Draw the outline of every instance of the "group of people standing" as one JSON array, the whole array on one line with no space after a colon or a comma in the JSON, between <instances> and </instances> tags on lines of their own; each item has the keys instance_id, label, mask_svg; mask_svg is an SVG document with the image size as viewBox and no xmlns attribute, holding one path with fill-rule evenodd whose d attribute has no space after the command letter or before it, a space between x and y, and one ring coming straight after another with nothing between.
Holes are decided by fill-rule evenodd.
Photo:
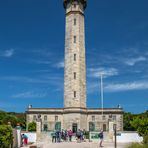
<instances>
[{"instance_id":1,"label":"group of people standing","mask_svg":"<svg viewBox=\"0 0 148 148\"><path fill-rule=\"evenodd\" d=\"M60 143L62 141L68 142L67 141L71 142L72 140L72 136L75 136L77 141L77 142L81 142L85 140L86 136L85 138L86 133L84 129L83 131L79 129L76 133L73 133L72 130L64 130L60 131L58 130L53 132L52 135L52 142L56 143ZM100 140L99 144L101 148L102 146L103 148L102 144L104 136L103 134L103 130L101 130L98 135L98 136Z\"/></svg>"},{"instance_id":2,"label":"group of people standing","mask_svg":"<svg viewBox=\"0 0 148 148\"><path fill-rule=\"evenodd\" d=\"M73 133L72 130L64 130L60 131L58 130L53 132L52 135L52 142L56 142L54 143L58 142L58 143L62 141L66 141L64 142L68 141L71 142L72 140L72 136L76 136L78 142L80 142L84 140L84 131L83 131L79 129L76 133Z\"/></svg>"}]
</instances>

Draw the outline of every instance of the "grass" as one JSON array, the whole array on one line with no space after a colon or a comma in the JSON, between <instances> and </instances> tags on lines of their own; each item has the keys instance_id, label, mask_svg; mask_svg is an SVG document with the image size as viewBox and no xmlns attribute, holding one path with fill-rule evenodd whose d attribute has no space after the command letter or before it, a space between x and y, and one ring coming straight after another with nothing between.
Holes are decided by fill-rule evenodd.
<instances>
[{"instance_id":1,"label":"grass","mask_svg":"<svg viewBox=\"0 0 148 148\"><path fill-rule=\"evenodd\" d=\"M129 146L127 147L130 148L148 148L148 145L145 144L133 143Z\"/></svg>"}]
</instances>

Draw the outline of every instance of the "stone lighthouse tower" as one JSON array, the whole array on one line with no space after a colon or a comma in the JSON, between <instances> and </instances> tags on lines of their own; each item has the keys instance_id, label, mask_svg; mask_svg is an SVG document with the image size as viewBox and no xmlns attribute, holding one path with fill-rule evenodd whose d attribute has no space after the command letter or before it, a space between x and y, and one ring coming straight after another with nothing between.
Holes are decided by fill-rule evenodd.
<instances>
[{"instance_id":1,"label":"stone lighthouse tower","mask_svg":"<svg viewBox=\"0 0 148 148\"><path fill-rule=\"evenodd\" d=\"M86 0L64 0L64 6L66 13L66 25L65 44L65 67L64 86L64 107L66 108L73 107L82 108L86 108L86 80L85 51L85 45L84 16L84 11L86 7Z\"/></svg>"},{"instance_id":2,"label":"stone lighthouse tower","mask_svg":"<svg viewBox=\"0 0 148 148\"><path fill-rule=\"evenodd\" d=\"M66 18L65 39L65 63L64 84L64 105L65 111L67 111L73 113L79 112L79 114L69 115L73 117L74 118L70 121L79 122L77 127L81 128L81 121L80 119L82 118L80 113L82 109L85 110L86 108L86 74L85 53L85 36L84 17L84 13L86 6L86 0L64 0L64 5ZM67 123L66 120L70 120L69 118L70 118L68 114L64 114L65 119L64 123ZM70 127L74 127L68 123L68 125L64 128Z\"/></svg>"}]
</instances>

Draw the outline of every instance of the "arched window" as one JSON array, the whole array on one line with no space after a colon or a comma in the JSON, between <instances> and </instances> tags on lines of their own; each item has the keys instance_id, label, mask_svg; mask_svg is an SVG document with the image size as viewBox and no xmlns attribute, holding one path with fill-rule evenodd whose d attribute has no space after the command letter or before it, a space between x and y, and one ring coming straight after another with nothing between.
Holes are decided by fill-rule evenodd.
<instances>
[{"instance_id":1,"label":"arched window","mask_svg":"<svg viewBox=\"0 0 148 148\"><path fill-rule=\"evenodd\" d=\"M95 123L93 122L89 122L89 131L95 131Z\"/></svg>"},{"instance_id":2,"label":"arched window","mask_svg":"<svg viewBox=\"0 0 148 148\"><path fill-rule=\"evenodd\" d=\"M47 115L44 116L44 121L47 121Z\"/></svg>"},{"instance_id":3,"label":"arched window","mask_svg":"<svg viewBox=\"0 0 148 148\"><path fill-rule=\"evenodd\" d=\"M33 121L36 121L37 117L36 119L36 115L33 116Z\"/></svg>"},{"instance_id":4,"label":"arched window","mask_svg":"<svg viewBox=\"0 0 148 148\"><path fill-rule=\"evenodd\" d=\"M55 121L58 121L58 116L55 116Z\"/></svg>"}]
</instances>

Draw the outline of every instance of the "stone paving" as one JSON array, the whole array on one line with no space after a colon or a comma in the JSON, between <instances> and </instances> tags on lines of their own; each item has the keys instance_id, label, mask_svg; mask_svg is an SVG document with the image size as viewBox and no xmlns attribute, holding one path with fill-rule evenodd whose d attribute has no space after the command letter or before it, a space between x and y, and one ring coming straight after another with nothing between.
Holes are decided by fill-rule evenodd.
<instances>
[{"instance_id":1,"label":"stone paving","mask_svg":"<svg viewBox=\"0 0 148 148\"><path fill-rule=\"evenodd\" d=\"M69 142L55 143L41 142L39 143L33 144L37 146L37 148L99 148L99 143L95 142L84 142L80 143L74 142ZM104 147L102 148L114 148L114 143L104 142L103 145ZM117 148L127 148L128 144L120 143L118 143L117 146ZM27 147L22 147L25 148L29 148L29 146Z\"/></svg>"}]
</instances>

